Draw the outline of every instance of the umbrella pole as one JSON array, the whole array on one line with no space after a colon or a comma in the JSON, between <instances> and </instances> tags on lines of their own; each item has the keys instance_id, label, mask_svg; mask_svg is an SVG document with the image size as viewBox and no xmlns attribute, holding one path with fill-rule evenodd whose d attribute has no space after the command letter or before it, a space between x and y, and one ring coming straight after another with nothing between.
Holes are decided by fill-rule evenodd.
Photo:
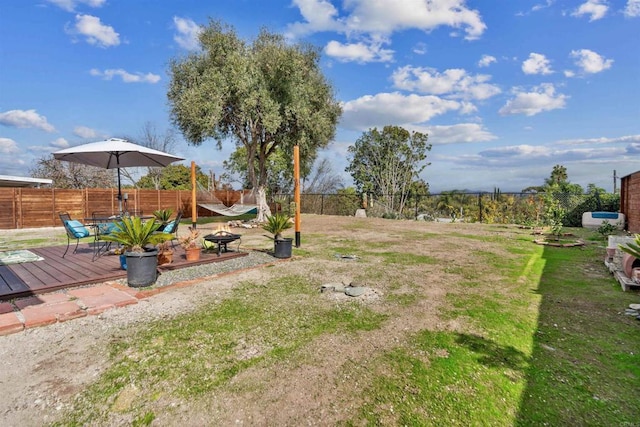
<instances>
[{"instance_id":1,"label":"umbrella pole","mask_svg":"<svg viewBox=\"0 0 640 427\"><path fill-rule=\"evenodd\" d=\"M120 169L118 166L117 170L118 184L118 197L117 195L118 203L118 209L119 209L118 213L121 214L123 213L122 208L122 201L121 184L121 180Z\"/></svg>"}]
</instances>

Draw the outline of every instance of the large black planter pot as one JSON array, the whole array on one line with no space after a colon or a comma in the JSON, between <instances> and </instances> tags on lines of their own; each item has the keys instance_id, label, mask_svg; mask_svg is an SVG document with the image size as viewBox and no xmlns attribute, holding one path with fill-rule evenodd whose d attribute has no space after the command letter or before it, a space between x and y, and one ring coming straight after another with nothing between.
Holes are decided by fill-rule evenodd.
<instances>
[{"instance_id":1,"label":"large black planter pot","mask_svg":"<svg viewBox=\"0 0 640 427\"><path fill-rule=\"evenodd\" d=\"M156 281L157 275L157 259L158 249L144 252L125 252L126 260L126 265L128 285L132 287L144 287L152 285Z\"/></svg>"},{"instance_id":2,"label":"large black planter pot","mask_svg":"<svg viewBox=\"0 0 640 427\"><path fill-rule=\"evenodd\" d=\"M292 255L292 244L293 238L282 238L284 239L274 240L274 256L277 258L290 258Z\"/></svg>"}]
</instances>

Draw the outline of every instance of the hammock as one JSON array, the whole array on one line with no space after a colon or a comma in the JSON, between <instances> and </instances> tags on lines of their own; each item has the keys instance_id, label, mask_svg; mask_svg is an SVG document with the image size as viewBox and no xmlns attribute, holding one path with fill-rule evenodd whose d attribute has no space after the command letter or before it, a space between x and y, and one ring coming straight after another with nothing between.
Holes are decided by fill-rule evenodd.
<instances>
[{"instance_id":1,"label":"hammock","mask_svg":"<svg viewBox=\"0 0 640 427\"><path fill-rule=\"evenodd\" d=\"M243 215L255 210L257 213L257 205L239 205L235 204L229 207L228 207L223 204L214 204L200 203L197 205L206 209L224 216L238 216Z\"/></svg>"},{"instance_id":2,"label":"hammock","mask_svg":"<svg viewBox=\"0 0 640 427\"><path fill-rule=\"evenodd\" d=\"M223 216L231 216L231 217L243 215L255 211L256 214L258 206L255 202L255 195L252 191L247 194L243 191L240 195L240 200L231 206L227 206L224 204L216 197L215 192L204 189L198 181L198 199L203 201L197 205L199 206ZM249 202L246 205L245 202Z\"/></svg>"}]
</instances>

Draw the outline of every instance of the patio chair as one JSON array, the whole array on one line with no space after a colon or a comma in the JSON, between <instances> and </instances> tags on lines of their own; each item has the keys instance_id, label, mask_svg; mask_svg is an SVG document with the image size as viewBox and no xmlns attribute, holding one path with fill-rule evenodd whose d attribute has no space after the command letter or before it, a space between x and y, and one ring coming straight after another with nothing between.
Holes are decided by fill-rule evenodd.
<instances>
[{"instance_id":1,"label":"patio chair","mask_svg":"<svg viewBox=\"0 0 640 427\"><path fill-rule=\"evenodd\" d=\"M102 255L107 253L110 249L112 242L104 240L103 237L112 233L116 228L116 223L120 217L107 212L96 211L92 213L92 219L94 230L94 247L93 262Z\"/></svg>"},{"instance_id":2,"label":"patio chair","mask_svg":"<svg viewBox=\"0 0 640 427\"><path fill-rule=\"evenodd\" d=\"M123 212L123 216L124 215L132 217L135 216L142 217L143 215L143 210L128 209Z\"/></svg>"},{"instance_id":3,"label":"patio chair","mask_svg":"<svg viewBox=\"0 0 640 427\"><path fill-rule=\"evenodd\" d=\"M68 240L66 249L62 257L63 259L65 257L68 251L70 244L71 239L76 239L76 245L72 253L76 254L80 239L87 237L92 236L92 234L86 226L82 222L75 220L71 219L70 215L66 212L59 212L59 216L65 228Z\"/></svg>"},{"instance_id":4,"label":"patio chair","mask_svg":"<svg viewBox=\"0 0 640 427\"><path fill-rule=\"evenodd\" d=\"M158 232L173 234L174 236L171 241L172 247L175 247L175 242L178 238L178 229L183 213L181 209L177 214L176 218L165 225L165 226L158 230Z\"/></svg>"}]
</instances>

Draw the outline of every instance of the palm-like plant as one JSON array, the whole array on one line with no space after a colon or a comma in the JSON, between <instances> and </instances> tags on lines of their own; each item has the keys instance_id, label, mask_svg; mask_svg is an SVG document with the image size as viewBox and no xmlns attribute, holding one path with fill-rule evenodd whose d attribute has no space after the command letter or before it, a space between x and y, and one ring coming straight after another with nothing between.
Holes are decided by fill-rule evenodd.
<instances>
[{"instance_id":1,"label":"palm-like plant","mask_svg":"<svg viewBox=\"0 0 640 427\"><path fill-rule=\"evenodd\" d=\"M172 234L166 233L155 233L160 225L152 221L142 222L141 217L123 217L120 221L115 223L115 229L112 233L102 236L103 240L118 243L125 247L128 252L145 252L144 247L149 244L154 245L169 240L173 238Z\"/></svg>"},{"instance_id":2,"label":"palm-like plant","mask_svg":"<svg viewBox=\"0 0 640 427\"><path fill-rule=\"evenodd\" d=\"M620 249L626 253L627 253L638 259L640 259L640 234L636 234L635 237L634 243L628 243L625 245L619 245L619 249Z\"/></svg>"},{"instance_id":3,"label":"palm-like plant","mask_svg":"<svg viewBox=\"0 0 640 427\"><path fill-rule=\"evenodd\" d=\"M279 213L266 217L267 221L262 227L265 230L269 232L274 235L274 240L282 240L282 232L287 229L291 228L293 224L290 221L289 216Z\"/></svg>"},{"instance_id":4,"label":"palm-like plant","mask_svg":"<svg viewBox=\"0 0 640 427\"><path fill-rule=\"evenodd\" d=\"M173 213L173 209L167 208L169 209L164 209L154 210L153 215L157 221L164 225L165 225L169 222L171 217Z\"/></svg>"}]
</instances>

